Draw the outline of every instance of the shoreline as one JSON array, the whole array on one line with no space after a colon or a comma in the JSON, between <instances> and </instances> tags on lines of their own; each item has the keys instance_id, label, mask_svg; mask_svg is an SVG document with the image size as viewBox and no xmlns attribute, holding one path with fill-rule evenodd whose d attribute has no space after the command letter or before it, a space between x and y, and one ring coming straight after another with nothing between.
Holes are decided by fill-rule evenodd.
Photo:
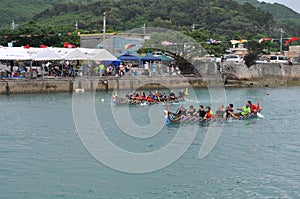
<instances>
[{"instance_id":1,"label":"shoreline","mask_svg":"<svg viewBox=\"0 0 300 199\"><path fill-rule=\"evenodd\" d=\"M50 93L73 92L77 91L81 92L88 91L102 91L125 90L138 90L145 89L145 90L170 88L171 89L200 88L207 88L208 81L204 81L202 77L141 77L124 77L120 78L114 77L95 77L65 78L23 79L0 79L0 95L19 94L44 93ZM241 79L228 79L224 82L221 82L219 78L212 77L209 81L209 85L212 86L230 88L244 88L267 87L296 86L300 86L300 77L288 78L271 78Z\"/></svg>"},{"instance_id":2,"label":"shoreline","mask_svg":"<svg viewBox=\"0 0 300 199\"><path fill-rule=\"evenodd\" d=\"M198 68L197 71L202 71L202 75L189 75L185 76L181 75L173 76L126 76L122 77L106 76L101 77L97 76L79 77L54 77L24 78L16 79L4 78L0 79L0 95L35 93L49 93L70 92L79 91L79 92L96 90L97 91L127 90L131 91L141 89L159 89L168 88L172 89L199 88L206 88L207 85L215 87L236 88L267 87L296 86L300 86L300 64L291 66L282 64L259 64L252 66L249 69L246 65L233 63L229 65L224 64L221 67L222 74L219 70L216 65L205 64Z\"/></svg>"}]
</instances>

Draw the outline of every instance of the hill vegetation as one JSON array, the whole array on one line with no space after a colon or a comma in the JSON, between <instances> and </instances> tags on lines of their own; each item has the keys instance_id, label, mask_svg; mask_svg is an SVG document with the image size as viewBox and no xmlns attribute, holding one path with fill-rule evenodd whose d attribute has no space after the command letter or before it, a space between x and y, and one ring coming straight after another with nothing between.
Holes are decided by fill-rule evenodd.
<instances>
[{"instance_id":1,"label":"hill vegetation","mask_svg":"<svg viewBox=\"0 0 300 199\"><path fill-rule=\"evenodd\" d=\"M253 1L254 6L248 2L244 3L240 0L240 3L233 0L171 0L167 1L155 0L88 0L84 1L76 0L71 1L49 0L45 4L43 0L27 0L25 4L19 0L1 0L0 7L4 11L3 5L8 8L6 11L8 17L12 13L17 23L19 19L27 22L20 23L18 29L12 30L9 27L0 29L0 35L5 36L0 38L0 45L6 45L11 41L15 41L16 46L26 45L28 43L32 46L38 46L41 44L45 44L49 46L62 46L62 43L67 40L74 43L75 45L79 45L79 38L76 32L87 33L101 32L102 28L103 14L105 11L107 18L107 32L118 32L140 27L144 25L154 27L167 28L180 31L195 38L197 41L206 43L210 38L223 41L227 41L231 39L258 39L262 37L273 37L278 38L280 34L279 30L282 24L286 26L285 31L287 36L295 36L300 34L300 28L294 27L290 27L286 22L291 23L286 18L282 18L280 22L277 22L271 13L263 10ZM221 53L228 44L225 43L222 47L209 47L212 51ZM297 12L294 16L291 12L285 16L294 19L295 25L297 22ZM78 30L75 30L74 25L78 21ZM7 17L3 17L2 22L7 21Z\"/></svg>"},{"instance_id":2,"label":"hill vegetation","mask_svg":"<svg viewBox=\"0 0 300 199\"><path fill-rule=\"evenodd\" d=\"M1 0L0 3L0 11L1 15L0 22L0 28L8 28L10 27L13 20L20 24L27 21L32 19L33 16L41 12L42 12L48 8L52 8L55 4L61 3L70 2L69 0L47 0L49 1L41 0ZM72 0L72 2L77 2L88 3L92 1L90 0L84 0L86 1L78 0Z\"/></svg>"},{"instance_id":3,"label":"hill vegetation","mask_svg":"<svg viewBox=\"0 0 300 199\"><path fill-rule=\"evenodd\" d=\"M288 31L291 35L295 35L299 36L300 34L300 14L289 8L281 4L276 3L270 4L272 3L260 2L256 1L258 0L234 0L242 4L249 3L254 6L261 9L262 10L271 13L279 26Z\"/></svg>"}]
</instances>

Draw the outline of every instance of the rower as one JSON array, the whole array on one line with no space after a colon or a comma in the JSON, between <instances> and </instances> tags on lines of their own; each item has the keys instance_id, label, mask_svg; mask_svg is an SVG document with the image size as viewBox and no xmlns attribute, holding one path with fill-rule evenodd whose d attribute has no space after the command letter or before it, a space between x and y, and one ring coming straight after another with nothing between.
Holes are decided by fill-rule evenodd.
<instances>
[{"instance_id":1,"label":"rower","mask_svg":"<svg viewBox=\"0 0 300 199\"><path fill-rule=\"evenodd\" d=\"M251 109L251 112L257 112L258 110L257 106L254 104L252 104L252 102L250 100L246 102L249 104L249 108Z\"/></svg>"},{"instance_id":2,"label":"rower","mask_svg":"<svg viewBox=\"0 0 300 199\"><path fill-rule=\"evenodd\" d=\"M247 103L249 102L247 102L244 107L237 109L238 110L242 111L234 115L239 116L244 116L250 113L251 113L250 105Z\"/></svg>"},{"instance_id":3,"label":"rower","mask_svg":"<svg viewBox=\"0 0 300 199\"><path fill-rule=\"evenodd\" d=\"M220 105L218 108L218 109L215 113L216 118L225 118L226 117L224 107L224 105Z\"/></svg>"},{"instance_id":4,"label":"rower","mask_svg":"<svg viewBox=\"0 0 300 199\"><path fill-rule=\"evenodd\" d=\"M234 115L234 105L233 104L229 104L229 105L226 109L226 118L228 118Z\"/></svg>"},{"instance_id":5,"label":"rower","mask_svg":"<svg viewBox=\"0 0 300 199\"><path fill-rule=\"evenodd\" d=\"M176 97L173 91L170 91L169 99L172 101L176 99Z\"/></svg>"},{"instance_id":6,"label":"rower","mask_svg":"<svg viewBox=\"0 0 300 199\"><path fill-rule=\"evenodd\" d=\"M142 93L142 101L147 101L147 97L145 93L143 91Z\"/></svg>"},{"instance_id":7,"label":"rower","mask_svg":"<svg viewBox=\"0 0 300 199\"><path fill-rule=\"evenodd\" d=\"M178 98L184 98L185 97L184 92L182 89L178 94Z\"/></svg>"},{"instance_id":8,"label":"rower","mask_svg":"<svg viewBox=\"0 0 300 199\"><path fill-rule=\"evenodd\" d=\"M196 109L191 105L188 111L187 110L187 115L190 115L191 116L195 114L196 113Z\"/></svg>"},{"instance_id":9,"label":"rower","mask_svg":"<svg viewBox=\"0 0 300 199\"><path fill-rule=\"evenodd\" d=\"M183 105L182 105L177 109L176 114L181 115L186 115L187 112Z\"/></svg>"},{"instance_id":10,"label":"rower","mask_svg":"<svg viewBox=\"0 0 300 199\"><path fill-rule=\"evenodd\" d=\"M198 111L197 112L197 116L202 117L200 118L204 118L206 113L204 110L204 109L203 105L200 105Z\"/></svg>"},{"instance_id":11,"label":"rower","mask_svg":"<svg viewBox=\"0 0 300 199\"><path fill-rule=\"evenodd\" d=\"M213 112L212 112L210 107L208 107L210 106L206 107L206 112L205 110L206 113L204 117L204 119L211 119L213 116Z\"/></svg>"},{"instance_id":12,"label":"rower","mask_svg":"<svg viewBox=\"0 0 300 199\"><path fill-rule=\"evenodd\" d=\"M140 101L140 97L138 93L137 93L135 97L136 102L137 101Z\"/></svg>"}]
</instances>

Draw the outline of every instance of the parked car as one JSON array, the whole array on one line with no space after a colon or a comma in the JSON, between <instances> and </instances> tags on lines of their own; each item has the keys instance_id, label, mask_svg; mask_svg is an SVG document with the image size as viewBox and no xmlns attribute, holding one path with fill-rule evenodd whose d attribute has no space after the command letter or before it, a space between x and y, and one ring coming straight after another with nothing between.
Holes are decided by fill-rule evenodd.
<instances>
[{"instance_id":1,"label":"parked car","mask_svg":"<svg viewBox=\"0 0 300 199\"><path fill-rule=\"evenodd\" d=\"M268 61L263 57L258 57L255 61L255 63L259 64L264 63L268 63Z\"/></svg>"},{"instance_id":2,"label":"parked car","mask_svg":"<svg viewBox=\"0 0 300 199\"><path fill-rule=\"evenodd\" d=\"M224 55L226 56L224 58L226 62L237 62L237 63L241 62L240 57L237 55L232 54L228 55Z\"/></svg>"},{"instance_id":3,"label":"parked car","mask_svg":"<svg viewBox=\"0 0 300 199\"><path fill-rule=\"evenodd\" d=\"M288 63L288 58L286 56L278 55L274 55L270 57L270 62L273 63Z\"/></svg>"}]
</instances>

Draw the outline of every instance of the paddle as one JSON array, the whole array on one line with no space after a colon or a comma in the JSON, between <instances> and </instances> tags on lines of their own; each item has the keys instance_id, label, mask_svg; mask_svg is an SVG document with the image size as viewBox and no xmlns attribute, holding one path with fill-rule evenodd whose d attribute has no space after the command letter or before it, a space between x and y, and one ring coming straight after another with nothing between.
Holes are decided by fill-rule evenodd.
<instances>
[{"instance_id":1,"label":"paddle","mask_svg":"<svg viewBox=\"0 0 300 199\"><path fill-rule=\"evenodd\" d=\"M257 111L257 116L260 118L264 118L264 116L258 112Z\"/></svg>"},{"instance_id":2,"label":"paddle","mask_svg":"<svg viewBox=\"0 0 300 199\"><path fill-rule=\"evenodd\" d=\"M228 112L232 117L237 118L239 117L237 116L233 113L234 112L229 111Z\"/></svg>"}]
</instances>

